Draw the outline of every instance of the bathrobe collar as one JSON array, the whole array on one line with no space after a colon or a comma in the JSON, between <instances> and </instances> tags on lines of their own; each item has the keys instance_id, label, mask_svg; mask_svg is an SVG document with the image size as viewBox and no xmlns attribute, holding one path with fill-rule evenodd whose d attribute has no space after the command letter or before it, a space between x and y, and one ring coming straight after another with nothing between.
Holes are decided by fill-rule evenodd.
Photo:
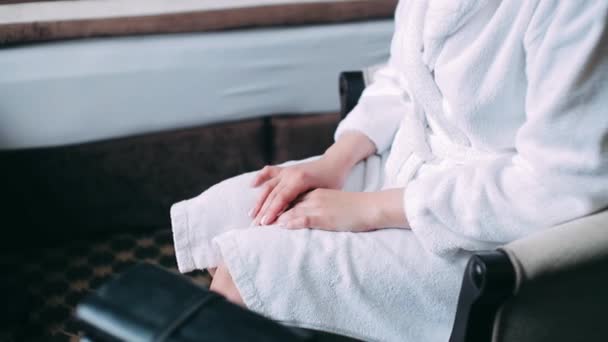
<instances>
[{"instance_id":1,"label":"bathrobe collar","mask_svg":"<svg viewBox=\"0 0 608 342\"><path fill-rule=\"evenodd\" d=\"M430 70L434 70L436 60L445 41L449 36L453 34L467 22L486 4L488 0L432 0L424 1L414 0L418 2L426 3L426 8L424 16L422 39L424 47L423 60Z\"/></svg>"},{"instance_id":2,"label":"bathrobe collar","mask_svg":"<svg viewBox=\"0 0 608 342\"><path fill-rule=\"evenodd\" d=\"M408 146L402 150L392 152L387 163L393 171L387 173L387 179L405 184L413 177L422 164L444 156L453 155L463 156L469 159L480 159L487 158L472 148L470 141L462 131L447 119L446 112L450 110L434 79L434 65L446 39L461 27L484 5L487 0L431 0L427 1L413 0L408 3L406 28L400 39L403 54L399 60L401 64L403 88L407 89L413 105L411 112L406 113L395 138L399 146Z\"/></svg>"}]
</instances>

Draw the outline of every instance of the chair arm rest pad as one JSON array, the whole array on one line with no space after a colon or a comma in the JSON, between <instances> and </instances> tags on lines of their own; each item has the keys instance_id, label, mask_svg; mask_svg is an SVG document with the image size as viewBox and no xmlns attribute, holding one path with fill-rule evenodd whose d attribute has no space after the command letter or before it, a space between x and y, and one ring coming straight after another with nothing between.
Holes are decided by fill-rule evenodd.
<instances>
[{"instance_id":1,"label":"chair arm rest pad","mask_svg":"<svg viewBox=\"0 0 608 342\"><path fill-rule=\"evenodd\" d=\"M525 238L510 243L500 248L509 256L516 272L516 292L525 283L556 274L565 272L591 264L602 263L608 264L608 209L604 211L556 226L542 231Z\"/></svg>"}]
</instances>

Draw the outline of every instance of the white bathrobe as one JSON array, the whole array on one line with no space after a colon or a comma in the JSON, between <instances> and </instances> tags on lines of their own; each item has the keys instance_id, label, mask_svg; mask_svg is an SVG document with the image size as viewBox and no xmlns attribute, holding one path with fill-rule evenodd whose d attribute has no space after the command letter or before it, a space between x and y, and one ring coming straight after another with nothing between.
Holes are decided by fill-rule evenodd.
<instances>
[{"instance_id":1,"label":"white bathrobe","mask_svg":"<svg viewBox=\"0 0 608 342\"><path fill-rule=\"evenodd\" d=\"M383 188L404 187L404 210L412 229L384 229L367 233L339 233L314 230L285 230L275 226L251 227L247 214L259 191L248 187L254 172L222 182L195 198L175 204L171 212L177 258L181 272L215 266L225 261L248 308L288 324L329 330L369 340L404 341L446 341L451 331L464 264L472 251L492 248L562 222L592 213L608 206L608 1L544 1L402 0L397 8L395 33L389 63L374 74L374 81L365 91L358 105L338 127L336 139L345 131L356 130L366 134L377 146L377 154L357 164L347 179L345 191L376 191Z\"/></svg>"}]
</instances>

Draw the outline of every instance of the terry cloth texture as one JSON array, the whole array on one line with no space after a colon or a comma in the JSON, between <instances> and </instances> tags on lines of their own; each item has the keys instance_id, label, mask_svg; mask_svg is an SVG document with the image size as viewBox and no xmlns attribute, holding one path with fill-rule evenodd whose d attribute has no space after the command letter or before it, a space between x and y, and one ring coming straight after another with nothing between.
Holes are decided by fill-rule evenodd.
<instances>
[{"instance_id":1,"label":"terry cloth texture","mask_svg":"<svg viewBox=\"0 0 608 342\"><path fill-rule=\"evenodd\" d=\"M376 72L374 81L363 93L359 103L337 128L336 139L346 130L357 130L367 135L381 152L391 147L386 169L388 183L405 188L404 208L412 229L427 249L446 256L461 250L480 250L494 248L540 230L590 214L608 206L608 156L606 152L608 89L608 2L528 1L523 2L474 0L430 1L401 1L397 10L395 33L388 65ZM427 165L426 172L418 172L422 165Z\"/></svg>"},{"instance_id":2,"label":"terry cloth texture","mask_svg":"<svg viewBox=\"0 0 608 342\"><path fill-rule=\"evenodd\" d=\"M251 309L285 324L335 332L367 340L400 341L445 341L450 333L467 252L447 259L439 257L424 249L412 231L404 229L386 229L367 233L333 232L314 230L287 230L275 226L251 227L251 219L246 215L257 197L259 189L253 189L249 185L255 173L249 173L226 180L212 187L198 197L175 204L171 211L172 223L178 268L183 272L215 266L224 260L247 306ZM376 191L382 188L386 154L372 156L356 165L347 179L344 191Z\"/></svg>"}]
</instances>

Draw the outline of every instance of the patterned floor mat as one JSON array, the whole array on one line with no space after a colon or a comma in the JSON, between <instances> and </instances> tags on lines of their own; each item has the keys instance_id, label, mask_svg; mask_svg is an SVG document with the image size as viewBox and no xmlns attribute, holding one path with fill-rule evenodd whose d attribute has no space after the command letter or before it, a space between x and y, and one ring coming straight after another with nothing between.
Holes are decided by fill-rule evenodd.
<instances>
[{"instance_id":1,"label":"patterned floor mat","mask_svg":"<svg viewBox=\"0 0 608 342\"><path fill-rule=\"evenodd\" d=\"M138 262L146 262L160 265L177 272L172 239L170 230L161 230L153 233L119 234L98 242L75 243L65 247L45 250L33 257L19 257L20 260L10 260L11 256L6 257L4 261L11 263L20 262L21 276L25 279L33 303L26 328L17 335L0 332L0 340L15 341L78 341L78 327L71 319L73 308L85 295L105 281L111 276ZM205 272L198 271L188 274L195 282L208 287L211 277Z\"/></svg>"}]
</instances>

